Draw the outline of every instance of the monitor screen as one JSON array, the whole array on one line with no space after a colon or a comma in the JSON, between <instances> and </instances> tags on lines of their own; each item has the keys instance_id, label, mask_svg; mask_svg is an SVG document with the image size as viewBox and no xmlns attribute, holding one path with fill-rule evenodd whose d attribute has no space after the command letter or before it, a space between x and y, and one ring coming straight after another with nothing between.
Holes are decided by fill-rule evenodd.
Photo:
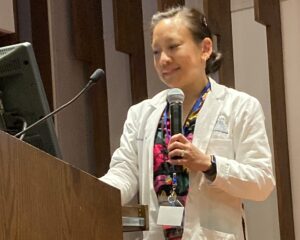
<instances>
[{"instance_id":1,"label":"monitor screen","mask_svg":"<svg viewBox=\"0 0 300 240\"><path fill-rule=\"evenodd\" d=\"M50 111L42 82L32 46L30 43L24 42L19 44L3 47L0 48L0 129L10 134L14 135L43 117ZM37 147L54 156L61 158L61 154L54 128L53 119L50 118L26 132L21 138L25 141Z\"/></svg>"}]
</instances>

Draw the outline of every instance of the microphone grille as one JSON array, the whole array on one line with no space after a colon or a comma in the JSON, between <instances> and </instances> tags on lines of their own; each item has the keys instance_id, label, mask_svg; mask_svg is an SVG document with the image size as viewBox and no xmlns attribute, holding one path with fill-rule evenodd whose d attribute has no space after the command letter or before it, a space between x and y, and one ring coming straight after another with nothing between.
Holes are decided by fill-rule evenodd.
<instances>
[{"instance_id":1,"label":"microphone grille","mask_svg":"<svg viewBox=\"0 0 300 240\"><path fill-rule=\"evenodd\" d=\"M167 94L167 100L169 103L169 104L173 103L180 102L182 103L184 99L184 94L182 90L178 88L173 88L169 90Z\"/></svg>"},{"instance_id":2,"label":"microphone grille","mask_svg":"<svg viewBox=\"0 0 300 240\"><path fill-rule=\"evenodd\" d=\"M90 81L91 79L94 83L96 82L100 79L102 79L105 75L104 71L101 69L96 69L90 77Z\"/></svg>"}]
</instances>

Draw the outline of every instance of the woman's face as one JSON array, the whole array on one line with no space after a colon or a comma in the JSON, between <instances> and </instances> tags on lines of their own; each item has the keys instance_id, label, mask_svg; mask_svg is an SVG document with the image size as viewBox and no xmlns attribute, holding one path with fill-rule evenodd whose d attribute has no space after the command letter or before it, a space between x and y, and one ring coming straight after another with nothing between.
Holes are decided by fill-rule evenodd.
<instances>
[{"instance_id":1,"label":"woman's face","mask_svg":"<svg viewBox=\"0 0 300 240\"><path fill-rule=\"evenodd\" d=\"M174 17L162 20L153 28L152 46L154 57L154 65L157 72L162 81L169 87L171 88L175 87L183 89L195 86L205 75L205 61L208 57L202 43L196 43L190 31L185 25L183 20L179 18Z\"/></svg>"}]
</instances>

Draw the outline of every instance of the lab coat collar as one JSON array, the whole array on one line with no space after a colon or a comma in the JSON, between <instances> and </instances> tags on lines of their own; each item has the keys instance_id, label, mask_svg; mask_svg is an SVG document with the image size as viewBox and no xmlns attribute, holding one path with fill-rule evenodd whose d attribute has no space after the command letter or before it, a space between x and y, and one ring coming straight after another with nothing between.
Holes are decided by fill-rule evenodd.
<instances>
[{"instance_id":1,"label":"lab coat collar","mask_svg":"<svg viewBox=\"0 0 300 240\"><path fill-rule=\"evenodd\" d=\"M202 151L206 153L207 147L213 131L216 122L218 118L223 105L224 100L226 93L226 87L220 85L210 78L211 86L211 91L208 95L203 106L201 110L198 114L194 132L193 143L194 145L199 147Z\"/></svg>"},{"instance_id":2,"label":"lab coat collar","mask_svg":"<svg viewBox=\"0 0 300 240\"><path fill-rule=\"evenodd\" d=\"M211 90L212 96L216 99L220 100L224 99L224 98L226 94L225 95L226 91L225 93L226 86L225 88L224 86L217 83L211 78L209 78L209 80L211 83Z\"/></svg>"},{"instance_id":3,"label":"lab coat collar","mask_svg":"<svg viewBox=\"0 0 300 240\"><path fill-rule=\"evenodd\" d=\"M211 83L211 94L215 99L222 100L222 99L225 95L225 87L217 83L211 78L209 78L209 80ZM168 89L162 91L156 95L151 99L151 104L153 108L157 108L162 105L160 104L165 104L166 102L167 95Z\"/></svg>"}]
</instances>

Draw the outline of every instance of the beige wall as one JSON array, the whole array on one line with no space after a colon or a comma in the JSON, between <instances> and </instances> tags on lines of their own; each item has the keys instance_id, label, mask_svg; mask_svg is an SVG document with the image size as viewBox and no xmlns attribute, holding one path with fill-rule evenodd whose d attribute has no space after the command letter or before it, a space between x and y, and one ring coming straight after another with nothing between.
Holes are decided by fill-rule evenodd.
<instances>
[{"instance_id":1,"label":"beige wall","mask_svg":"<svg viewBox=\"0 0 300 240\"><path fill-rule=\"evenodd\" d=\"M71 1L67 0L59 1L54 1L48 0L50 39L52 62L52 68L54 100L54 106L57 107L65 103L77 94L82 87L87 83L88 79L86 79L87 74L85 65L75 58L74 44L72 36L71 13ZM90 160L93 153L92 148L91 136L92 132L90 121L90 114L88 108L87 95L83 95L78 100L56 115L56 126L60 145L62 149L63 159L73 165L91 173L94 168Z\"/></svg>"},{"instance_id":2,"label":"beige wall","mask_svg":"<svg viewBox=\"0 0 300 240\"><path fill-rule=\"evenodd\" d=\"M288 130L289 150L290 158L291 178L293 199L295 230L296 239L300 239L300 228L299 230L300 222L300 174L299 176L300 168L300 163L299 159L300 155L300 129L299 125L300 121L300 110L299 103L300 83L299 79L300 73L300 64L299 66L300 58L300 30L299 26L300 20L300 0L288 0L281 3L282 29L283 38L284 60L285 82L285 87L287 111L287 122Z\"/></svg>"},{"instance_id":3,"label":"beige wall","mask_svg":"<svg viewBox=\"0 0 300 240\"><path fill-rule=\"evenodd\" d=\"M15 31L14 19L13 4L13 0L1 0L0 3L0 32L9 33L14 33Z\"/></svg>"}]
</instances>

